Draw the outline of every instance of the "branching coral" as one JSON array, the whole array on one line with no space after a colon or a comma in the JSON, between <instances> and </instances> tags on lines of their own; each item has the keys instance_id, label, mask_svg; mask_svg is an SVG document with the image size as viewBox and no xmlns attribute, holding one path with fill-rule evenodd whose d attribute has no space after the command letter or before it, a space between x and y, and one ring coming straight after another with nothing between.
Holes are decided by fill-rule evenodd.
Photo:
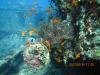
<instances>
[{"instance_id":1,"label":"branching coral","mask_svg":"<svg viewBox=\"0 0 100 75\"><path fill-rule=\"evenodd\" d=\"M43 39L47 39L48 40L49 39L52 43L53 46L55 43L59 43L61 41L59 40L66 39L72 39L73 37L73 28L70 24L71 21L68 22L68 20L65 20L58 25L53 24L52 21L49 25L45 25L47 24L41 26L41 31L40 29L39 34Z\"/></svg>"}]
</instances>

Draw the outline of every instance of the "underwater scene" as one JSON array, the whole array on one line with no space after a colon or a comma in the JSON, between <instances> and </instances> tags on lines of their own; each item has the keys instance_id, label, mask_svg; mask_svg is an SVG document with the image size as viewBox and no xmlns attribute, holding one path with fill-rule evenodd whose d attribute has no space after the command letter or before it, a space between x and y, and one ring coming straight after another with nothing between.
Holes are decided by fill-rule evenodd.
<instances>
[{"instance_id":1,"label":"underwater scene","mask_svg":"<svg viewBox=\"0 0 100 75\"><path fill-rule=\"evenodd\" d=\"M0 75L96 75L96 72L100 72L99 67L100 69L100 0L0 0Z\"/></svg>"}]
</instances>

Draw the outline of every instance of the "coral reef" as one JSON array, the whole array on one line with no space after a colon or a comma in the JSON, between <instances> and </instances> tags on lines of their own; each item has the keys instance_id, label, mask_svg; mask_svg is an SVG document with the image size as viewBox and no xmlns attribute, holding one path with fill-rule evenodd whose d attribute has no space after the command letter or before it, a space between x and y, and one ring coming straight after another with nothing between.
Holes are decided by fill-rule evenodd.
<instances>
[{"instance_id":1,"label":"coral reef","mask_svg":"<svg viewBox=\"0 0 100 75\"><path fill-rule=\"evenodd\" d=\"M50 55L51 60L56 61L58 63L62 63L66 64L70 59L77 60L97 59L99 59L100 57L99 49L100 43L100 32L99 34L100 28L100 14L99 16L100 5L99 1L94 0L88 1L90 0L51 0L51 2L53 2L57 8L54 8L56 11L56 19L54 16L52 19L48 19L50 20L49 23L44 23L46 22L41 23L40 28L37 32L38 36L42 38L42 42L45 47L47 47L48 51ZM29 55L28 51L27 53L28 49L26 47L26 55L29 57L28 59L32 58L31 57L30 54L32 53L31 51ZM30 50L36 48L31 48ZM42 51L45 51L41 53L43 53L46 51L44 50ZM27 44L31 45L29 43L29 42ZM46 11L50 12L49 10ZM28 58L24 59L26 60ZM29 46L30 47L33 45ZM53 6L51 7L53 8ZM33 53L32 55L34 55ZM92 11L93 10L95 11ZM33 65L33 62L32 63Z\"/></svg>"},{"instance_id":2,"label":"coral reef","mask_svg":"<svg viewBox=\"0 0 100 75\"><path fill-rule=\"evenodd\" d=\"M51 53L54 53L50 55L53 56L55 61L59 62L63 63L62 62L66 63L67 62L69 58L74 59L84 59L82 60L91 59L97 59L97 56L99 56L99 53L96 52L98 52L97 47L100 46L100 40L99 42L100 36L99 30L100 26L100 22L99 20L100 16L99 14L100 6L99 8L100 4L99 1L93 0L90 1L86 0L51 0L55 5L57 7L58 11L57 13L60 14L59 16L61 20L60 23L56 20L55 24L53 19L51 19L51 22L49 24L43 23L40 28L39 34L43 39L44 40L49 40L49 41L51 44ZM57 19L59 19L58 17ZM95 11L92 11L93 10Z\"/></svg>"},{"instance_id":3,"label":"coral reef","mask_svg":"<svg viewBox=\"0 0 100 75\"><path fill-rule=\"evenodd\" d=\"M62 22L61 21L59 25L57 25L53 24L52 20L51 23L49 25L45 23L41 25L40 30L38 33L40 37L41 37L46 40L50 40L52 43L53 46L55 43L61 43L59 42L63 39L70 39L70 41L73 37L73 27L70 25L71 21L69 20L69 16L67 19Z\"/></svg>"},{"instance_id":4,"label":"coral reef","mask_svg":"<svg viewBox=\"0 0 100 75\"><path fill-rule=\"evenodd\" d=\"M27 64L29 64L34 67L34 68L39 69L47 65L48 64L50 59L49 58L49 52L47 48L43 43L39 42L34 42L36 43L31 44L27 46L28 45L25 46L23 54L24 60Z\"/></svg>"}]
</instances>

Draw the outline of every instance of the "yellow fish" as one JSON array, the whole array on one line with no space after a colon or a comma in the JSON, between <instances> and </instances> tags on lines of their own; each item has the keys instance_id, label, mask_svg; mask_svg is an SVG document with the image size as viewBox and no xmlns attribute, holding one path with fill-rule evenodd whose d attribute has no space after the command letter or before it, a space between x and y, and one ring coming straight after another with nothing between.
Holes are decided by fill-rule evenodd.
<instances>
[{"instance_id":1,"label":"yellow fish","mask_svg":"<svg viewBox=\"0 0 100 75\"><path fill-rule=\"evenodd\" d=\"M33 32L37 32L37 31L34 27L32 30Z\"/></svg>"},{"instance_id":2,"label":"yellow fish","mask_svg":"<svg viewBox=\"0 0 100 75\"><path fill-rule=\"evenodd\" d=\"M80 58L81 57L81 53L79 53L76 55L76 59Z\"/></svg>"},{"instance_id":3,"label":"yellow fish","mask_svg":"<svg viewBox=\"0 0 100 75\"><path fill-rule=\"evenodd\" d=\"M54 25L59 25L60 23L60 19L54 19L53 22Z\"/></svg>"},{"instance_id":4,"label":"yellow fish","mask_svg":"<svg viewBox=\"0 0 100 75\"><path fill-rule=\"evenodd\" d=\"M33 35L33 31L29 31L29 35L32 36Z\"/></svg>"},{"instance_id":5,"label":"yellow fish","mask_svg":"<svg viewBox=\"0 0 100 75\"><path fill-rule=\"evenodd\" d=\"M29 31L29 35L32 36L34 32L35 34L37 32L37 30L33 28L33 29Z\"/></svg>"},{"instance_id":6,"label":"yellow fish","mask_svg":"<svg viewBox=\"0 0 100 75\"><path fill-rule=\"evenodd\" d=\"M72 0L72 6L76 6L75 7L78 5L77 0Z\"/></svg>"},{"instance_id":7,"label":"yellow fish","mask_svg":"<svg viewBox=\"0 0 100 75\"><path fill-rule=\"evenodd\" d=\"M25 30L24 32L23 30L21 33L22 36L25 36L26 34Z\"/></svg>"}]
</instances>

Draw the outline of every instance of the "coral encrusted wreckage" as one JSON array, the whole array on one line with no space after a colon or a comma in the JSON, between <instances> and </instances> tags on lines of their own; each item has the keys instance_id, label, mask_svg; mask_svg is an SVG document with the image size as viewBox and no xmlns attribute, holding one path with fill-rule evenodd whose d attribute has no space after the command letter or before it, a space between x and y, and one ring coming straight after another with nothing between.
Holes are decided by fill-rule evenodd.
<instances>
[{"instance_id":1,"label":"coral encrusted wreckage","mask_svg":"<svg viewBox=\"0 0 100 75\"><path fill-rule=\"evenodd\" d=\"M49 56L48 58L44 58L46 57L49 55L47 54L45 55L46 51L47 52L47 50L50 55L51 61L52 59L58 63L62 63L66 64L67 63L69 59L71 59L75 60L75 59L79 60L96 59L100 59L100 15L99 13L100 9L100 5L99 0L98 1L94 0L59 0L52 0L50 1L54 2L55 6L58 8L57 15L59 15L59 18L54 18L49 20L51 21L48 23L42 23L40 26L40 28L37 34L42 40L42 44L38 45L37 46L37 47L41 45L42 47L38 49L41 49L39 55L41 55L41 53L43 53L44 57L40 56L40 59L42 59L45 63L45 59L49 59ZM34 46L34 44L33 44L28 47L26 45L25 49L26 48L24 53L26 53L25 56L26 57L28 57L30 60L31 58L31 54L35 52L31 52L33 51L38 51L38 50L35 50L37 48L32 46ZM29 55L26 54L29 52L26 52L32 50L31 51ZM33 57L35 55L32 55L32 59ZM27 58L26 59L25 57L25 61L27 60ZM41 60L42 64L43 62ZM40 62L36 62L39 63L41 63ZM31 61L33 62L35 61ZM31 63L33 64L35 63Z\"/></svg>"}]
</instances>

